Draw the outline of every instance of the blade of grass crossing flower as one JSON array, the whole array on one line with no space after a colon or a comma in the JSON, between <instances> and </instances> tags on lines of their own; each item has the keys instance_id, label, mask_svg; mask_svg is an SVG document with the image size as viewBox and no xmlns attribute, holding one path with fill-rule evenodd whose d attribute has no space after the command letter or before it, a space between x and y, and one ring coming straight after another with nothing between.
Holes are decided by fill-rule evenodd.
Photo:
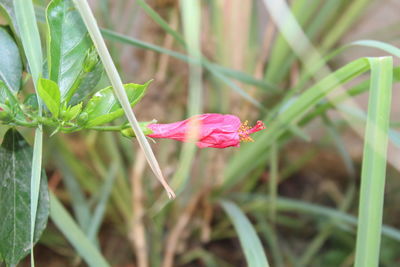
<instances>
[{"instance_id":1,"label":"blade of grass crossing flower","mask_svg":"<svg viewBox=\"0 0 400 267\"><path fill-rule=\"evenodd\" d=\"M181 0L180 5L182 12L182 19L184 27L184 35L187 46L186 46L189 57L194 58L195 61L200 62L201 60L200 43L200 27L201 15L200 2L197 1L193 2ZM187 114L190 116L202 113L203 100L202 89L202 70L200 65L189 64L189 88L188 107ZM173 184L181 191L186 184L196 151L197 149L194 143L184 143L180 156L180 161L177 171L172 179ZM188 135L194 138L198 136L200 124L196 123L192 125L191 124Z\"/></svg>"},{"instance_id":2,"label":"blade of grass crossing flower","mask_svg":"<svg viewBox=\"0 0 400 267\"><path fill-rule=\"evenodd\" d=\"M20 0L14 0L15 12L17 22L20 33L21 40L32 76L36 92L37 90L37 83L42 71L43 60L40 37L37 25L32 1ZM43 131L40 125L35 131L35 136L33 152L31 176L30 209L31 210L30 229L31 257L31 266L34 266L33 242L36 217L39 196L42 162ZM42 107L40 98L38 95L39 109L39 116L42 112Z\"/></svg>"},{"instance_id":3,"label":"blade of grass crossing flower","mask_svg":"<svg viewBox=\"0 0 400 267\"><path fill-rule=\"evenodd\" d=\"M181 0L180 4L182 11L182 17L184 29L184 34L187 46L187 50L190 57L194 58L196 62L201 62L200 34L201 10L199 2L190 3L187 1ZM189 106L188 115L191 116L200 113L202 108L202 74L201 67L192 64L188 66L190 70L189 85Z\"/></svg>"},{"instance_id":4,"label":"blade of grass crossing flower","mask_svg":"<svg viewBox=\"0 0 400 267\"><path fill-rule=\"evenodd\" d=\"M65 209L55 195L52 192L50 195L50 215L54 223L65 236L78 253L85 261L89 266L98 267L106 267L110 266L90 240L85 235Z\"/></svg>"},{"instance_id":5,"label":"blade of grass crossing flower","mask_svg":"<svg viewBox=\"0 0 400 267\"><path fill-rule=\"evenodd\" d=\"M240 242L245 255L246 260L248 266L257 267L268 267L269 265L261 242L254 228L251 223L239 207L232 202L228 201L221 201L220 203L225 211L228 215L232 222L239 237Z\"/></svg>"},{"instance_id":6,"label":"blade of grass crossing flower","mask_svg":"<svg viewBox=\"0 0 400 267\"><path fill-rule=\"evenodd\" d=\"M355 267L368 266L378 266L379 262L380 244L382 223L384 192L386 172L386 165L390 108L392 84L392 69L393 65L391 57L369 58L371 66L371 81L368 108L367 123L365 133L364 149L362 166L358 224L355 263Z\"/></svg>"},{"instance_id":7,"label":"blade of grass crossing flower","mask_svg":"<svg viewBox=\"0 0 400 267\"><path fill-rule=\"evenodd\" d=\"M163 175L150 145L144 135L137 120L135 115L132 110L125 91L120 77L108 50L102 37L93 14L86 0L73 0L83 19L104 66L115 93L136 136L140 146L141 147L152 170L165 189L170 199L175 198L175 194L166 181Z\"/></svg>"}]
</instances>

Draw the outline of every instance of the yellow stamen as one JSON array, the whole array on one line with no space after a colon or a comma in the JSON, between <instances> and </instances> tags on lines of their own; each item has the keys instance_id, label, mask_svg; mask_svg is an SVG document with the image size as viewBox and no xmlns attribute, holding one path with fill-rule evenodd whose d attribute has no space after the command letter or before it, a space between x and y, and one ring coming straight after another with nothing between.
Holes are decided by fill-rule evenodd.
<instances>
[{"instance_id":1,"label":"yellow stamen","mask_svg":"<svg viewBox=\"0 0 400 267\"><path fill-rule=\"evenodd\" d=\"M239 135L240 141L245 142L254 142L254 140L248 135L248 131L252 128L249 126L248 125L248 121L246 120L245 122L241 124L238 131Z\"/></svg>"}]
</instances>

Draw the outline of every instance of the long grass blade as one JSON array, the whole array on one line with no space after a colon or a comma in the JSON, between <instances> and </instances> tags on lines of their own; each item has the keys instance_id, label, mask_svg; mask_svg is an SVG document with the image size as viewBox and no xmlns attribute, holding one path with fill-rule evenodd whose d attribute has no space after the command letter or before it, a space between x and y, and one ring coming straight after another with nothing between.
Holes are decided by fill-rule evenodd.
<instances>
[{"instance_id":1,"label":"long grass blade","mask_svg":"<svg viewBox=\"0 0 400 267\"><path fill-rule=\"evenodd\" d=\"M20 0L14 0L15 12L22 43L28 63L35 87L42 72L43 59L39 31L37 25L34 9L32 1ZM35 131L35 135L33 151L31 178L31 182L30 203L31 207L30 232L31 256L31 266L34 266L33 241L39 195L41 175L42 163L43 131L40 125ZM42 107L40 98L38 95L39 109L39 116L42 112Z\"/></svg>"},{"instance_id":2,"label":"long grass blade","mask_svg":"<svg viewBox=\"0 0 400 267\"><path fill-rule=\"evenodd\" d=\"M188 55L196 61L199 62L201 61L200 35L201 29L200 30L201 16L199 2L190 3L187 1L180 1L182 13L182 18L184 26L184 34ZM188 107L187 114L190 116L201 113L203 104L202 99L203 99L202 88L202 71L201 66L190 64L189 67L190 72L189 77L189 88ZM173 179L174 184L179 187L179 191L183 189L183 185L185 185L189 174L196 151L196 147L194 143L184 143L180 157L180 163ZM195 138L198 134L200 125L192 123L189 133L189 135Z\"/></svg>"},{"instance_id":3,"label":"long grass blade","mask_svg":"<svg viewBox=\"0 0 400 267\"><path fill-rule=\"evenodd\" d=\"M93 14L86 0L73 0L82 17L86 25L86 26L105 68L116 95L125 113L131 126L134 131L140 146L141 147L152 170L165 189L170 199L175 198L175 194L166 181L164 177L150 145L142 132L136 117L131 108L120 77L102 37Z\"/></svg>"},{"instance_id":4,"label":"long grass blade","mask_svg":"<svg viewBox=\"0 0 400 267\"><path fill-rule=\"evenodd\" d=\"M185 26L184 29L186 46L189 58L193 59L193 62L201 62L200 41L200 22L201 16L199 3L195 2L196 4L185 1L181 1L182 17ZM202 91L202 70L201 65L191 64L189 62L189 68L190 72L189 77L189 93L187 114L190 116L201 113L203 104L202 103L203 96ZM194 142L188 142L183 145L180 155L179 165L178 165L177 170L171 180L173 187L176 188L178 194L183 190L189 178L189 175L197 149ZM195 140L197 138L199 131L199 124L195 121L190 126L187 138ZM159 213L161 209L165 207L166 203L162 197L155 204L152 209L152 214L155 214Z\"/></svg>"},{"instance_id":5,"label":"long grass blade","mask_svg":"<svg viewBox=\"0 0 400 267\"><path fill-rule=\"evenodd\" d=\"M392 57L370 58L369 60L371 67L371 82L368 108L367 123L366 127L362 168L359 210L359 217L356 248L355 263L355 267L368 266L378 266L379 262L380 243L381 235L386 167L389 121L391 99L392 81Z\"/></svg>"}]
</instances>

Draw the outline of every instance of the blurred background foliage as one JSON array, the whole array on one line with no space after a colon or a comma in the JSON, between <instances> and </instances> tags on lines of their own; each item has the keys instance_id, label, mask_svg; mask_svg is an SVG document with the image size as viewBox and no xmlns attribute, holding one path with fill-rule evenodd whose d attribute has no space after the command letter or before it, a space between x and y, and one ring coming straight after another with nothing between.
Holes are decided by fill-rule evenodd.
<instances>
[{"instance_id":1,"label":"blurred background foliage","mask_svg":"<svg viewBox=\"0 0 400 267\"><path fill-rule=\"evenodd\" d=\"M365 119L356 115L366 111L370 75L360 57L396 54L382 44L399 45L399 0L374 1L370 0L293 0L287 2L294 17L323 60L313 58L307 51L295 52L262 1L218 0L205 0L192 4L171 0L134 1L112 0L99 0L90 2L124 82L142 83L154 79L144 98L134 109L140 121L158 120L161 124L181 120L194 113L231 113L252 124L262 118L268 129L254 136L255 143L243 143L241 148L196 150L171 140L159 140L153 147L164 173L178 194L177 199L170 202L149 169L137 144L119 134L88 131L45 138L44 160L50 189L65 205L77 224L112 266L263 266L264 252L271 266L350 266L354 264L361 160L363 155L363 139L354 128L363 132ZM386 184L380 266L398 266L400 262L400 240L399 198L399 105L393 104ZM71 245L51 220L35 250L37 266L84 266L79 249ZM337 103L350 98L360 105L358 110L335 107L325 101L325 94L307 98L302 92L317 91L314 86L327 89L330 84L321 78L343 67L343 74L335 74L338 84L349 91L350 95L339 95ZM46 1L36 1L35 9L43 32ZM292 107L293 113L283 126L273 125L275 117ZM378 50L365 43L349 47L352 42L366 39L379 40ZM107 78L104 74L98 88L108 86ZM394 83L400 79L400 72L394 68ZM393 102L400 96L394 84ZM307 63L316 68L310 70Z\"/></svg>"}]
</instances>

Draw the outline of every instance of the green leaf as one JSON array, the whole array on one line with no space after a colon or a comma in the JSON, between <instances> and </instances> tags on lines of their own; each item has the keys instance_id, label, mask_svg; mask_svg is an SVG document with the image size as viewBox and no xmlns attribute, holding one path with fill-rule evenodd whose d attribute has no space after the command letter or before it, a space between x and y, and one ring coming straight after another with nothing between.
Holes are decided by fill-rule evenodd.
<instances>
[{"instance_id":1,"label":"green leaf","mask_svg":"<svg viewBox=\"0 0 400 267\"><path fill-rule=\"evenodd\" d=\"M47 79L41 78L40 77L38 87L38 91L39 95L46 105L49 110L53 115L53 116L57 118L59 114L61 101L60 91L58 85L53 81Z\"/></svg>"},{"instance_id":2,"label":"green leaf","mask_svg":"<svg viewBox=\"0 0 400 267\"><path fill-rule=\"evenodd\" d=\"M36 95L38 93L38 85L39 79L42 75L43 65L43 56L39 32L32 1L18 0L14 0L16 20L20 30L21 41L35 88ZM31 163L30 190L30 235L31 265L34 266L34 256L33 249L36 225L35 225L38 212L38 204L41 191L40 187L41 183L42 161L43 133L41 125L35 129L35 136ZM42 100L38 96L38 115L42 116Z\"/></svg>"},{"instance_id":3,"label":"green leaf","mask_svg":"<svg viewBox=\"0 0 400 267\"><path fill-rule=\"evenodd\" d=\"M113 92L113 88L111 86L101 90L94 95L89 101L84 111L88 114L88 120L86 124L87 127L91 127L104 124L110 122L124 114L124 112L119 103ZM128 97L130 103L132 108L143 96L146 90L151 81L150 81L142 85L130 83L131 84L125 84L124 87Z\"/></svg>"},{"instance_id":4,"label":"green leaf","mask_svg":"<svg viewBox=\"0 0 400 267\"><path fill-rule=\"evenodd\" d=\"M14 129L10 129L6 133L2 144L0 148L0 169L2 173L0 177L0 213L2 217L0 223L0 253L7 264L11 265L15 265L30 252L30 192L32 157L33 150L20 134ZM40 191L35 228L34 242L36 243L45 228L49 214L49 199L46 176L43 170L40 187Z\"/></svg>"},{"instance_id":5,"label":"green leaf","mask_svg":"<svg viewBox=\"0 0 400 267\"><path fill-rule=\"evenodd\" d=\"M389 127L393 72L392 70L393 66L392 57L382 57L380 58L370 58L369 61L371 65L371 80L367 119L362 166L358 224L355 262L355 266L379 266L380 245L384 198L387 157L388 135Z\"/></svg>"},{"instance_id":6,"label":"green leaf","mask_svg":"<svg viewBox=\"0 0 400 267\"><path fill-rule=\"evenodd\" d=\"M90 91L97 83L100 79L102 72L95 68L85 69L85 61L93 46L92 42L89 36L86 28L79 13L75 8L71 0L52 0L47 9L47 17L49 36L48 54L49 74L50 79L59 84L62 99L68 102L77 90ZM80 88L80 84L86 79L90 79L90 82L86 81L86 88ZM76 99L76 103L82 99Z\"/></svg>"},{"instance_id":7,"label":"green leaf","mask_svg":"<svg viewBox=\"0 0 400 267\"><path fill-rule=\"evenodd\" d=\"M260 240L254 228L243 212L233 203L229 201L221 201L220 203L230 218L232 222L239 237L240 242L245 255L248 266L257 267L268 267L269 265Z\"/></svg>"},{"instance_id":8,"label":"green leaf","mask_svg":"<svg viewBox=\"0 0 400 267\"><path fill-rule=\"evenodd\" d=\"M18 47L14 40L6 30L2 27L0 27L0 80L4 81L7 86L11 90L16 93L19 91L21 82L22 72L22 65Z\"/></svg>"}]
</instances>

